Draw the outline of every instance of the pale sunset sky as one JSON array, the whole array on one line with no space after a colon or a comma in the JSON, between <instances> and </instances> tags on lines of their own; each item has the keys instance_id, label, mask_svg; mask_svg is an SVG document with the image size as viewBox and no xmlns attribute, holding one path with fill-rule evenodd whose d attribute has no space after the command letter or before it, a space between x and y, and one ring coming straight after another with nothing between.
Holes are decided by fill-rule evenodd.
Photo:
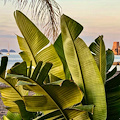
<instances>
[{"instance_id":1,"label":"pale sunset sky","mask_svg":"<svg viewBox=\"0 0 120 120\"><path fill-rule=\"evenodd\" d=\"M119 41L120 43L120 0L56 0L56 2L60 5L62 9L62 13L63 13L72 18L84 26L83 32L80 35L80 36L87 44L88 45L92 42L93 42L95 38L96 38L100 35L102 35L104 36L104 40L106 45L106 49L109 48L111 49L114 41ZM12 5L12 2L7 2L5 6L3 0L0 0L0 49L7 48L8 48L8 43L11 50L12 48L18 52L19 52L19 48L15 34L21 35L18 29L14 19L13 13L16 9L14 5Z\"/></svg>"}]
</instances>

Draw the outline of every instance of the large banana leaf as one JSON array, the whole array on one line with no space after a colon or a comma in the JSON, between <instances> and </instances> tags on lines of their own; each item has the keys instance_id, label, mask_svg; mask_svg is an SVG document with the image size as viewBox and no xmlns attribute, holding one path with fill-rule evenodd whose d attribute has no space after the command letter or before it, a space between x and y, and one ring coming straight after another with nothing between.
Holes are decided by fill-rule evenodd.
<instances>
[{"instance_id":1,"label":"large banana leaf","mask_svg":"<svg viewBox=\"0 0 120 120\"><path fill-rule=\"evenodd\" d=\"M117 87L110 89L106 91L107 106L108 113L107 114L107 120L119 120L120 116L120 86L118 85Z\"/></svg>"},{"instance_id":2,"label":"large banana leaf","mask_svg":"<svg viewBox=\"0 0 120 120\"><path fill-rule=\"evenodd\" d=\"M120 85L119 87L120 83L120 73L115 72L117 71L117 65L112 71L108 72L107 73L107 77L105 86L106 92L107 108L107 120L118 120L120 117ZM114 55L112 50L108 49L106 52L107 66L107 71L109 70L113 63L114 59Z\"/></svg>"},{"instance_id":3,"label":"large banana leaf","mask_svg":"<svg viewBox=\"0 0 120 120\"><path fill-rule=\"evenodd\" d=\"M73 119L74 118L74 120L76 120L76 118L77 116L82 116L83 114L85 114L86 111L90 111L93 110L93 107L89 107L89 105L88 106L85 106L87 109L84 109L84 106L81 106L81 109L68 108L64 109L65 112L69 116L69 119ZM55 120L55 116L58 116L59 118L64 118L64 116L63 115L62 116L59 110L57 110L52 112L35 119L35 120L44 120L44 119L48 119L52 117L52 119L51 120L53 120L53 116ZM80 108L80 107L79 107ZM89 108L89 109L88 108ZM82 120L83 120L83 119Z\"/></svg>"},{"instance_id":4,"label":"large banana leaf","mask_svg":"<svg viewBox=\"0 0 120 120\"><path fill-rule=\"evenodd\" d=\"M18 80L14 78L8 78L4 79L0 78L0 82L6 83L5 84L10 86L11 87L4 88L1 90L0 91L2 96L1 100L2 99L5 106L10 107L7 109L12 108L16 108L14 109L9 110L12 112L19 112L17 105L13 102L17 100L22 100L22 96L26 95L27 93L27 91L22 88L22 86L15 87L17 86L15 86Z\"/></svg>"},{"instance_id":5,"label":"large banana leaf","mask_svg":"<svg viewBox=\"0 0 120 120\"><path fill-rule=\"evenodd\" d=\"M4 120L22 120L21 116L19 115L21 114L15 113L11 113L13 112L8 111L6 117L4 114L3 119Z\"/></svg>"},{"instance_id":6,"label":"large banana leaf","mask_svg":"<svg viewBox=\"0 0 120 120\"><path fill-rule=\"evenodd\" d=\"M63 48L62 38L61 33L55 42L54 45L55 49L59 56L63 64L64 69L65 73L66 79L70 79L71 77L69 69L67 64L66 61Z\"/></svg>"},{"instance_id":7,"label":"large banana leaf","mask_svg":"<svg viewBox=\"0 0 120 120\"><path fill-rule=\"evenodd\" d=\"M120 72L118 75L106 81L105 88L107 90L114 88L120 85Z\"/></svg>"},{"instance_id":8,"label":"large banana leaf","mask_svg":"<svg viewBox=\"0 0 120 120\"><path fill-rule=\"evenodd\" d=\"M86 103L90 104L94 104L95 106L93 117L94 120L106 120L106 116L107 112L106 107L106 102L104 86L101 76L95 61L89 49L86 45L80 38L76 39L80 32L79 33L77 28L79 28L80 30L81 26L78 23L68 17L64 15L61 18L61 26L63 43L64 51L67 63L71 73L73 79L82 89L85 95L85 99Z\"/></svg>"},{"instance_id":9,"label":"large banana leaf","mask_svg":"<svg viewBox=\"0 0 120 120\"><path fill-rule=\"evenodd\" d=\"M44 47L49 43L49 40L45 37L43 33L39 31L39 29L27 18L24 14L17 10L18 11L14 12L14 16L17 24L20 30L26 41L26 43L27 43L30 50L31 54L35 55Z\"/></svg>"},{"instance_id":10,"label":"large banana leaf","mask_svg":"<svg viewBox=\"0 0 120 120\"><path fill-rule=\"evenodd\" d=\"M106 73L106 81L112 77L113 77L113 74L114 76L117 71L117 66L115 67L114 68L112 71Z\"/></svg>"},{"instance_id":11,"label":"large banana leaf","mask_svg":"<svg viewBox=\"0 0 120 120\"><path fill-rule=\"evenodd\" d=\"M39 53L37 54L35 58L36 58L36 62L37 61L49 62L53 64L53 66L51 70L50 69L50 73L54 75L55 76L56 76L61 79L65 79L65 75L62 62L61 61L56 51L55 50L54 46L52 45L50 45L50 46L46 48Z\"/></svg>"},{"instance_id":12,"label":"large banana leaf","mask_svg":"<svg viewBox=\"0 0 120 120\"><path fill-rule=\"evenodd\" d=\"M24 38L18 37L18 40L20 47L23 52L20 53L20 54L25 61L28 62L30 59L35 67L39 61L48 62L52 62L53 64L53 66L50 72L52 74L62 79L65 79L65 76L63 66L61 61L58 55L53 46L54 45L51 45L43 50L43 49L49 42L49 41L38 29L26 16L19 11L16 11L14 14L16 22Z\"/></svg>"},{"instance_id":13,"label":"large banana leaf","mask_svg":"<svg viewBox=\"0 0 120 120\"><path fill-rule=\"evenodd\" d=\"M10 74L22 75L27 76L27 65L25 61L12 67L6 72ZM19 68L19 66L20 66L20 67Z\"/></svg>"},{"instance_id":14,"label":"large banana leaf","mask_svg":"<svg viewBox=\"0 0 120 120\"><path fill-rule=\"evenodd\" d=\"M106 98L105 94L104 85L100 74L96 64L91 53L89 49L82 39L79 38L75 40L75 45L77 50L80 63L82 74L84 82L85 90L86 100L88 104L94 104L95 106L93 117L94 120L98 119L98 120L100 119L105 120L106 118L106 112L107 114L106 105Z\"/></svg>"},{"instance_id":15,"label":"large banana leaf","mask_svg":"<svg viewBox=\"0 0 120 120\"><path fill-rule=\"evenodd\" d=\"M89 47L91 51L93 54L95 60L99 69L104 83L105 83L106 75L106 56L105 45L103 40L103 36L100 36L94 40L96 41L92 43L91 44Z\"/></svg>"},{"instance_id":16,"label":"large banana leaf","mask_svg":"<svg viewBox=\"0 0 120 120\"><path fill-rule=\"evenodd\" d=\"M17 81L18 81L17 79L13 77L14 78L9 77L3 78L0 77L0 82L4 83L4 84L8 85L8 87L2 88L0 91L2 96L1 98L4 104L9 111L14 112L18 112L15 114L13 113L13 114L9 112L8 113L6 117L5 115L3 119L7 119L14 120L22 118L17 113L20 113L20 110L18 106L17 105L16 103L15 105L15 101L21 100L23 104L22 96L24 96L28 94L28 91L24 90L22 86L16 86ZM26 77L26 72L27 66L23 63L25 62L21 63L21 69L18 69L18 71L15 69L14 70L15 72L20 72L18 73L25 75ZM24 113L26 116L23 117L23 120L28 120L32 118L33 118L33 114L29 112L24 110ZM4 57L4 59L2 59L1 65L3 69L4 72L6 69L6 65L7 65L6 61L7 57ZM26 117L27 116L27 119Z\"/></svg>"},{"instance_id":17,"label":"large banana leaf","mask_svg":"<svg viewBox=\"0 0 120 120\"><path fill-rule=\"evenodd\" d=\"M33 56L31 51L27 43L24 38L23 38L19 36L17 36L17 38L20 48L20 49L23 51L19 53L23 60L26 61L27 65L29 66L30 65L30 61L32 61L33 66L36 66L36 62L34 56Z\"/></svg>"},{"instance_id":18,"label":"large banana leaf","mask_svg":"<svg viewBox=\"0 0 120 120\"><path fill-rule=\"evenodd\" d=\"M35 69L32 73L36 75L30 75L32 76L30 77L35 79L33 80L27 77L22 76L24 75L19 75L19 72L17 76L13 75L14 79L15 78L20 81L26 81L24 82L26 83L22 82L21 86L22 85L24 85L25 88L29 89L29 90L34 92L38 94L35 96L24 96L23 99L24 99L27 110L30 111L34 112L41 111L56 110L57 108L60 112L61 113L60 116L62 115L65 119L67 119L75 117L77 115L82 115L80 114L87 112L85 111L81 111L81 109L80 108L70 109L66 110L68 111L67 113L65 109L74 105L81 102L83 95L81 91L77 85L73 82L68 80L63 81L61 86L59 85L52 84L48 84L44 85L43 83L45 79L44 75L43 74L42 75L43 71L49 72L47 69L49 68L49 64L48 63L41 69L41 62L39 62L38 67L37 65ZM14 74L14 69L15 70L21 68L22 65L23 67L23 63L22 63L18 65L13 69L12 70ZM73 115L68 113L70 113L70 111L72 112L73 110ZM20 85L19 83L19 81L17 85ZM41 70L39 70L40 68ZM21 71L20 72L21 74ZM76 110L77 109L79 110ZM56 114L55 115L56 117Z\"/></svg>"},{"instance_id":19,"label":"large banana leaf","mask_svg":"<svg viewBox=\"0 0 120 120\"><path fill-rule=\"evenodd\" d=\"M112 119L117 120L120 118L120 85L119 87L120 83L119 80L120 82L120 72L119 74L114 77L113 77L106 81L105 87L106 89L106 93L107 107L108 112L107 115L107 120L114 120Z\"/></svg>"},{"instance_id":20,"label":"large banana leaf","mask_svg":"<svg viewBox=\"0 0 120 120\"><path fill-rule=\"evenodd\" d=\"M21 116L23 120L29 120L34 118L36 113L30 112L27 111L25 106L25 102L24 104L23 100L19 100L15 101L15 102L18 106Z\"/></svg>"},{"instance_id":21,"label":"large banana leaf","mask_svg":"<svg viewBox=\"0 0 120 120\"><path fill-rule=\"evenodd\" d=\"M79 85L82 90L84 91L84 87L81 74L80 67L79 63L76 49L74 43L74 41L78 36L83 29L83 27L75 21L68 17L69 16L62 15L61 20L61 31L63 43L64 52L67 63L71 74L73 79L77 85Z\"/></svg>"},{"instance_id":22,"label":"large banana leaf","mask_svg":"<svg viewBox=\"0 0 120 120\"><path fill-rule=\"evenodd\" d=\"M108 71L111 67L114 61L114 54L112 50L108 49L106 52L106 59L107 65L106 63L107 67L106 65L107 68L106 71Z\"/></svg>"},{"instance_id":23,"label":"large banana leaf","mask_svg":"<svg viewBox=\"0 0 120 120\"><path fill-rule=\"evenodd\" d=\"M43 111L54 110L58 109L59 111L59 113L54 113L54 117L60 114L61 115L63 115L64 119L70 119L76 116L82 114L80 113L84 111L73 109L71 109L71 112L73 113L69 114L69 108L67 111L63 109L65 109L74 105L82 101L83 95L79 88L78 88L76 84L71 81L67 80L64 80L61 86L57 85L50 84L42 85L37 84L32 86L28 84L29 85L25 85L26 88L40 95L41 96L24 96L23 98L25 102L27 110L30 111ZM23 79L21 78L17 78L21 80ZM25 84L27 84L26 82ZM27 82L27 79L26 80ZM30 80L29 81L30 83Z\"/></svg>"}]
</instances>

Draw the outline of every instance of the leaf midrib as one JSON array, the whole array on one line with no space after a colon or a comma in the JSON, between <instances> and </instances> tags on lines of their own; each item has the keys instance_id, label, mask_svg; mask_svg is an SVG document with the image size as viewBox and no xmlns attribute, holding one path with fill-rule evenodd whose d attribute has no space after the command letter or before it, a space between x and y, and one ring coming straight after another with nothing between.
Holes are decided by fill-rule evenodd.
<instances>
[{"instance_id":1,"label":"leaf midrib","mask_svg":"<svg viewBox=\"0 0 120 120\"><path fill-rule=\"evenodd\" d=\"M24 35L23 30L22 32L20 25L19 26L19 22L17 22L18 20L17 19L17 15L16 17L15 13L14 11L14 16L16 20L17 25L18 25L21 32L24 37L25 41L27 44L30 51L30 53L31 53L35 63L37 64L37 62L31 49L31 48L28 43L25 36Z\"/></svg>"},{"instance_id":2,"label":"leaf midrib","mask_svg":"<svg viewBox=\"0 0 120 120\"><path fill-rule=\"evenodd\" d=\"M9 82L4 79L2 80L6 81L9 85L10 86L17 92L17 93L21 98L22 100L22 98L21 94L16 90L18 89L15 89L15 87L9 83ZM1 79L2 79L2 78L1 77Z\"/></svg>"},{"instance_id":3,"label":"leaf midrib","mask_svg":"<svg viewBox=\"0 0 120 120\"><path fill-rule=\"evenodd\" d=\"M54 103L63 115L64 116L66 120L70 120L69 119L62 109L57 103L46 90L40 85L35 81L31 79L29 80L34 81L34 83L40 87L41 89L42 87L42 89L48 96Z\"/></svg>"},{"instance_id":4,"label":"leaf midrib","mask_svg":"<svg viewBox=\"0 0 120 120\"><path fill-rule=\"evenodd\" d=\"M85 85L84 78L83 76L81 67L80 62L77 51L76 47L74 43L74 39L73 39L70 31L68 25L65 20L64 20L67 27L68 31L73 43L77 57L78 60L79 68L81 75L83 83L83 91L86 93ZM88 94L84 94L84 98L86 102L87 100L87 96L86 95ZM76 37L75 41L77 39Z\"/></svg>"}]
</instances>

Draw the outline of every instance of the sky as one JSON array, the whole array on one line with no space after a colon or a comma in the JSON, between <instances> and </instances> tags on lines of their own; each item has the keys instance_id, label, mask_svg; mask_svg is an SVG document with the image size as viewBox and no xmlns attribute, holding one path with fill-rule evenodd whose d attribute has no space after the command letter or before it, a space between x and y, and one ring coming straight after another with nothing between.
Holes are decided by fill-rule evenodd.
<instances>
[{"instance_id":1,"label":"sky","mask_svg":"<svg viewBox=\"0 0 120 120\"><path fill-rule=\"evenodd\" d=\"M116 41L120 42L120 0L56 0L56 2L60 5L62 9L62 13L63 13L72 18L78 22L84 27L83 31L80 35L80 36L86 43L89 46L91 42L93 42L99 35L103 35L106 47L106 49L108 48L112 49L112 45L114 41ZM21 34L18 29L14 19L13 13L16 9L14 5L10 2L8 1L5 6L4 3L2 0L0 0L0 49L7 48L8 48L8 43L11 50L12 48L18 52L19 52L19 48L16 37L16 34L21 35Z\"/></svg>"}]
</instances>

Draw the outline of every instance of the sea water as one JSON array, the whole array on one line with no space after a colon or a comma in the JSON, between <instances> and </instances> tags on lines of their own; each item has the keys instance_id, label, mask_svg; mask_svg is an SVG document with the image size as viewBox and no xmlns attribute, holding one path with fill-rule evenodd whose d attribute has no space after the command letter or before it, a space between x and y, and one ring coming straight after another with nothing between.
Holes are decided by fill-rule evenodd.
<instances>
[{"instance_id":1,"label":"sea water","mask_svg":"<svg viewBox=\"0 0 120 120\"><path fill-rule=\"evenodd\" d=\"M7 69L9 69L17 62L22 62L23 61L19 54L17 53L10 53L10 55L7 55L7 53L4 53L0 54L0 64L1 62L1 57L3 56L7 56L8 58L8 62Z\"/></svg>"},{"instance_id":2,"label":"sea water","mask_svg":"<svg viewBox=\"0 0 120 120\"><path fill-rule=\"evenodd\" d=\"M114 62L120 62L120 55L114 55ZM117 66L117 71L120 71L120 65L112 65L111 70L110 68L110 72L112 69L115 69L113 68Z\"/></svg>"},{"instance_id":3,"label":"sea water","mask_svg":"<svg viewBox=\"0 0 120 120\"><path fill-rule=\"evenodd\" d=\"M7 69L9 69L17 62L22 62L23 61L19 54L17 53L10 53L10 55L7 55L7 53L3 53L1 54L0 55L0 61L1 61L1 57L4 56L8 56L8 62ZM120 62L120 55L115 55L114 58L114 62ZM120 65L117 65L117 71L120 71ZM112 65L111 69L109 70L111 71L116 65ZM0 62L0 63L1 63L2 62Z\"/></svg>"}]
</instances>

